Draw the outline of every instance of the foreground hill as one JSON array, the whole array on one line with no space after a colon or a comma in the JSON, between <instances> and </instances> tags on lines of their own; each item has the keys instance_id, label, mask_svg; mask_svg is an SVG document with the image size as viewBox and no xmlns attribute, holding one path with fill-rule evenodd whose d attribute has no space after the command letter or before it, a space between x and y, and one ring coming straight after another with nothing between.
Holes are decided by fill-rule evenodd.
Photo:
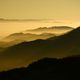
<instances>
[{"instance_id":1,"label":"foreground hill","mask_svg":"<svg viewBox=\"0 0 80 80\"><path fill-rule=\"evenodd\" d=\"M8 71L0 72L0 80L75 80L73 79L78 80L80 80L80 74L79 76L80 68L80 56L75 56L77 57L69 57L61 59L51 58L45 58L35 62L31 64L26 68L21 68L15 69Z\"/></svg>"},{"instance_id":2,"label":"foreground hill","mask_svg":"<svg viewBox=\"0 0 80 80\"><path fill-rule=\"evenodd\" d=\"M0 69L7 69L16 67L25 66L26 62L28 64L38 59L45 57L60 58L73 55L77 55L80 54L80 27L64 35L57 37L53 38L55 37L50 38L46 40L43 40L39 39L34 41L28 42L24 42L14 46L8 48L4 51L1 53L0 57L0 61L4 61L0 64Z\"/></svg>"}]
</instances>

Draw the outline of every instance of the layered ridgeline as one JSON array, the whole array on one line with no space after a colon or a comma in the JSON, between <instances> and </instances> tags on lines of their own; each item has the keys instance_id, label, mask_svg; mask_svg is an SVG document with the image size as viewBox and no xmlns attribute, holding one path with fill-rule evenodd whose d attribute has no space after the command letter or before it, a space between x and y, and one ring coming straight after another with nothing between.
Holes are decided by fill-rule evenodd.
<instances>
[{"instance_id":1,"label":"layered ridgeline","mask_svg":"<svg viewBox=\"0 0 80 80\"><path fill-rule=\"evenodd\" d=\"M72 27L64 26L58 26L54 27L48 27L50 28L44 27L31 30L24 31L19 33L15 33L8 36L4 38L0 41L0 47L7 47L12 46L16 44L18 44L25 41L28 41L26 42L35 40L40 39L46 39L52 37L58 36L72 30L73 28Z\"/></svg>"},{"instance_id":2,"label":"layered ridgeline","mask_svg":"<svg viewBox=\"0 0 80 80\"><path fill-rule=\"evenodd\" d=\"M57 37L53 38L55 37L50 38L46 40L43 40L39 39L34 41L28 42L24 42L14 46L8 48L4 51L1 53L0 54L0 62L1 60L0 64L1 62L0 67L0 69L8 69L16 67L25 66L27 62L27 64L28 64L34 61L43 57L53 57L60 58L73 55L79 55L80 53L80 27L76 29L75 29L72 31L61 36Z\"/></svg>"},{"instance_id":3,"label":"layered ridgeline","mask_svg":"<svg viewBox=\"0 0 80 80\"><path fill-rule=\"evenodd\" d=\"M42 40L47 39L51 37L55 37L57 35L49 33L36 34L26 33L27 34L21 33L15 33L13 34L12 34L6 37L0 41L0 46L3 47L8 47L21 43L25 41L27 42L39 39L44 39Z\"/></svg>"},{"instance_id":4,"label":"layered ridgeline","mask_svg":"<svg viewBox=\"0 0 80 80\"><path fill-rule=\"evenodd\" d=\"M25 33L32 33L36 34L47 33L52 33L56 35L60 35L70 31L74 28L67 26L53 26L51 27L42 27L30 30L22 31Z\"/></svg>"},{"instance_id":5,"label":"layered ridgeline","mask_svg":"<svg viewBox=\"0 0 80 80\"><path fill-rule=\"evenodd\" d=\"M37 61L36 61L31 64L26 68L27 67L17 68L12 70L1 72L0 73L0 80L80 80L80 73L79 75L80 69L80 56L76 56L74 57L69 57L61 59L51 58L47 58L41 59Z\"/></svg>"}]
</instances>

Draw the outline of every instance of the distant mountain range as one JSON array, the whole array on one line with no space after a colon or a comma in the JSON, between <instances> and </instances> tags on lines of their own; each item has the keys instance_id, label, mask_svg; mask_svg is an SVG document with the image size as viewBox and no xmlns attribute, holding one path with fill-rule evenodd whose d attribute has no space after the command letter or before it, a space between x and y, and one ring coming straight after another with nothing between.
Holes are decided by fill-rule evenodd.
<instances>
[{"instance_id":1,"label":"distant mountain range","mask_svg":"<svg viewBox=\"0 0 80 80\"><path fill-rule=\"evenodd\" d=\"M43 21L48 19L10 19L0 18L0 21Z\"/></svg>"},{"instance_id":2,"label":"distant mountain range","mask_svg":"<svg viewBox=\"0 0 80 80\"><path fill-rule=\"evenodd\" d=\"M26 33L31 33L35 34L48 33L52 33L56 35L60 35L70 31L74 29L73 28L68 26L54 26L50 27L42 27L30 30L27 30L23 32Z\"/></svg>"},{"instance_id":3,"label":"distant mountain range","mask_svg":"<svg viewBox=\"0 0 80 80\"><path fill-rule=\"evenodd\" d=\"M16 44L18 44L25 41L29 41L27 42L39 39L49 39L47 38L58 36L66 33L72 30L73 30L73 28L66 26L58 26L54 27L48 27L50 28L44 27L38 28L36 29L28 30L26 34L25 31L18 33L14 33L4 38L0 41L0 47L7 47L12 46ZM38 33L40 34L37 34Z\"/></svg>"},{"instance_id":4,"label":"distant mountain range","mask_svg":"<svg viewBox=\"0 0 80 80\"><path fill-rule=\"evenodd\" d=\"M1 54L0 57L1 64L0 65L0 69L8 69L16 67L25 66L25 63L27 63L27 65L32 62L38 59L45 57L50 57L54 58L52 57L60 58L68 56L76 55L80 55L80 27L78 28L77 28L65 34L54 38L54 37L49 38L45 40L38 39L38 40L28 42L24 42L13 46L6 49L0 53Z\"/></svg>"},{"instance_id":5,"label":"distant mountain range","mask_svg":"<svg viewBox=\"0 0 80 80\"><path fill-rule=\"evenodd\" d=\"M6 47L13 46L13 45L21 43L25 41L27 42L39 39L47 39L51 37L55 37L55 35L50 33L37 34L25 33L27 34L21 33L16 33L12 34L4 38L0 41L0 46L2 47Z\"/></svg>"},{"instance_id":6,"label":"distant mountain range","mask_svg":"<svg viewBox=\"0 0 80 80\"><path fill-rule=\"evenodd\" d=\"M13 34L12 34L3 39L2 41L8 42L16 40L20 40L27 41L32 41L38 39L46 39L52 37L56 36L55 35L50 33L44 33L39 35L35 34L27 33L26 34L22 33L15 33Z\"/></svg>"},{"instance_id":7,"label":"distant mountain range","mask_svg":"<svg viewBox=\"0 0 80 80\"><path fill-rule=\"evenodd\" d=\"M33 22L37 21L41 22L39 21L44 22L49 22L60 23L60 21L56 21L53 19L12 19L0 18L0 21L33 21Z\"/></svg>"}]
</instances>

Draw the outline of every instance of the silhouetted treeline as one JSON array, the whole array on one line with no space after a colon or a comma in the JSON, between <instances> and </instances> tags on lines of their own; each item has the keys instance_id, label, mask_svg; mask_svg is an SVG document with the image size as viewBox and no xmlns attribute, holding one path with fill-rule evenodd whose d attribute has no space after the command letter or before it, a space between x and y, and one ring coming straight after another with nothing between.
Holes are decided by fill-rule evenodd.
<instances>
[{"instance_id":1,"label":"silhouetted treeline","mask_svg":"<svg viewBox=\"0 0 80 80\"><path fill-rule=\"evenodd\" d=\"M74 57L69 57L61 59L51 58L45 58L37 61L31 64L26 68L22 68L10 70L8 71L4 71L0 73L0 80L74 80L72 79L76 80L80 80L80 56L72 56Z\"/></svg>"}]
</instances>

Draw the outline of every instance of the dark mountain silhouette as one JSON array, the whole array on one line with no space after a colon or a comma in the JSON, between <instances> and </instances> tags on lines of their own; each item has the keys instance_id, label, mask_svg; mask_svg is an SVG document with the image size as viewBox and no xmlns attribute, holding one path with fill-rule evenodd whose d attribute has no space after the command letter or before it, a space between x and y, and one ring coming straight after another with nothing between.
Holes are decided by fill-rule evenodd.
<instances>
[{"instance_id":1,"label":"dark mountain silhouette","mask_svg":"<svg viewBox=\"0 0 80 80\"><path fill-rule=\"evenodd\" d=\"M6 49L1 47L0 48L0 52L4 51Z\"/></svg>"},{"instance_id":2,"label":"dark mountain silhouette","mask_svg":"<svg viewBox=\"0 0 80 80\"><path fill-rule=\"evenodd\" d=\"M21 43L25 41L27 42L39 39L47 39L51 37L55 37L55 35L50 33L45 33L37 35L39 34L37 34L25 33L27 34L21 33L16 33L12 34L6 37L0 41L0 46L3 47L7 47L15 45Z\"/></svg>"},{"instance_id":3,"label":"dark mountain silhouette","mask_svg":"<svg viewBox=\"0 0 80 80\"><path fill-rule=\"evenodd\" d=\"M4 51L2 52L0 56L0 60L4 62L0 64L2 67L3 68L0 68L1 69L7 69L16 67L25 66L25 63L30 64L28 63L32 63L31 62L44 57L60 58L73 55L77 55L80 54L80 27L66 34L55 38L53 37L46 40L43 40L39 39L34 41L28 42L24 42L14 46L8 48ZM3 65L6 64L8 65ZM12 61L12 65L11 63Z\"/></svg>"},{"instance_id":4,"label":"dark mountain silhouette","mask_svg":"<svg viewBox=\"0 0 80 80\"><path fill-rule=\"evenodd\" d=\"M74 57L69 57L61 59L51 58L45 58L37 61L31 64L26 68L27 67L23 68L25 67L22 68L19 68L7 71L0 72L0 80L75 80L73 79L78 80L80 79L79 71L80 73L80 56L76 56Z\"/></svg>"},{"instance_id":5,"label":"dark mountain silhouette","mask_svg":"<svg viewBox=\"0 0 80 80\"><path fill-rule=\"evenodd\" d=\"M53 26L51 27L42 27L30 30L23 31L26 33L33 33L37 34L46 33L52 33L56 35L60 35L70 31L74 29L72 27L64 26Z\"/></svg>"},{"instance_id":6,"label":"dark mountain silhouette","mask_svg":"<svg viewBox=\"0 0 80 80\"><path fill-rule=\"evenodd\" d=\"M70 32L64 35L58 37L57 36L55 40L54 40L53 37L48 39L53 40L55 41L52 43L55 45L55 49L59 50L60 48L61 53L67 53L68 55L71 54L72 55L80 54L80 48L79 50L80 46L80 27L77 28ZM57 45L58 45L58 46L57 47ZM75 53L76 53L77 54L75 54Z\"/></svg>"}]
</instances>

